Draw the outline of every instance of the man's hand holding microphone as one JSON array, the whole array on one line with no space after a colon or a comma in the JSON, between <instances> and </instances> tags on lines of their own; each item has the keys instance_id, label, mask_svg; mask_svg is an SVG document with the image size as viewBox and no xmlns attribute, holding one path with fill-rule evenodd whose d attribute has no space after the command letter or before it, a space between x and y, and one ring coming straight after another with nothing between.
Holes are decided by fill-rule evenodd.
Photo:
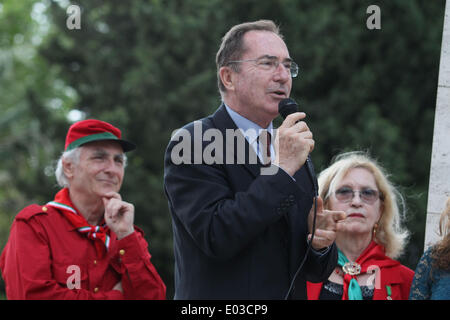
<instances>
[{"instance_id":1,"label":"man's hand holding microphone","mask_svg":"<svg viewBox=\"0 0 450 320\"><path fill-rule=\"evenodd\" d=\"M307 115L303 112L298 112L298 106L293 99L287 99L280 102L279 109L281 114L285 119L278 129L274 144L276 152L276 156L274 164L280 167L292 177L302 166L307 164L309 154L314 148L315 143L313 139L313 135L308 126L303 120ZM316 202L316 225L314 237L311 244L314 250L319 250L325 248L333 244L336 238L336 233L339 229L340 223L347 217L344 211L338 211L324 210L322 198L317 197ZM309 231L308 239L311 240L312 229L314 214L314 205L310 211L308 219ZM307 168L312 179L316 179L311 169Z\"/></svg>"}]
</instances>

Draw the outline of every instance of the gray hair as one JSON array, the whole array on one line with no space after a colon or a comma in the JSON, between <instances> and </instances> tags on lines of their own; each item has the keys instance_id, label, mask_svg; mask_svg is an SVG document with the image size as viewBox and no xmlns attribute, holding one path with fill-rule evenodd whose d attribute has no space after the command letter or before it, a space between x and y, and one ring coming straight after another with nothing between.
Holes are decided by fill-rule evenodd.
<instances>
[{"instance_id":1,"label":"gray hair","mask_svg":"<svg viewBox=\"0 0 450 320\"><path fill-rule=\"evenodd\" d=\"M81 152L81 148L83 148L83 146L81 146L69 151L64 151L58 160L57 163L55 171L55 175L57 182L60 187L65 188L69 187L69 182L64 172L63 167L62 160L68 161L76 165L79 163ZM126 168L127 162L127 158L125 153L123 153L124 168Z\"/></svg>"},{"instance_id":2,"label":"gray hair","mask_svg":"<svg viewBox=\"0 0 450 320\"><path fill-rule=\"evenodd\" d=\"M64 172L63 167L62 161L63 159L68 161L76 165L79 161L81 152L81 148L80 147L72 150L63 152L58 161L57 164L55 172L56 179L59 186L63 188L68 187L69 187L69 182Z\"/></svg>"}]
</instances>

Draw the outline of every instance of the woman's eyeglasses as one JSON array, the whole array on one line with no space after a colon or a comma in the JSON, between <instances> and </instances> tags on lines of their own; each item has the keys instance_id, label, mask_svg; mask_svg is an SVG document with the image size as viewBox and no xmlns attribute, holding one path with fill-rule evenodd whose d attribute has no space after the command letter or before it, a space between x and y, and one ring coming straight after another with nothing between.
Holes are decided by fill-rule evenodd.
<instances>
[{"instance_id":1,"label":"woman's eyeglasses","mask_svg":"<svg viewBox=\"0 0 450 320\"><path fill-rule=\"evenodd\" d=\"M355 197L355 193L359 193L359 196L362 201L368 204L373 204L377 199L381 199L382 195L379 191L368 188L360 190L352 190L351 188L347 187L342 187L335 191L335 196L337 200L343 203L347 203L351 201Z\"/></svg>"}]
</instances>

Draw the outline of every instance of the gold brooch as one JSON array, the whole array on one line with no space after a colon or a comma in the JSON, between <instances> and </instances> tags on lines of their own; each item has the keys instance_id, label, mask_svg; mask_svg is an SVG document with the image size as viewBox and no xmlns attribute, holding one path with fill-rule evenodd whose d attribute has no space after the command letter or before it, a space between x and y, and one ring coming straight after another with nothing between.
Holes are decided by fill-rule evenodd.
<instances>
[{"instance_id":1,"label":"gold brooch","mask_svg":"<svg viewBox=\"0 0 450 320\"><path fill-rule=\"evenodd\" d=\"M354 262L346 262L342 268L344 272L345 273L353 276L354 275L359 275L361 271L361 267L358 263Z\"/></svg>"}]
</instances>

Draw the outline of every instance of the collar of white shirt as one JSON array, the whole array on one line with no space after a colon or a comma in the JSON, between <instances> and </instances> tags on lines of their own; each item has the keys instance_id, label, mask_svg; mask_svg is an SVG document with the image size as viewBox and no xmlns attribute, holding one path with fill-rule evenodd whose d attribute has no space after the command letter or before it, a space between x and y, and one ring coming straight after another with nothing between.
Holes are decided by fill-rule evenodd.
<instances>
[{"instance_id":1,"label":"collar of white shirt","mask_svg":"<svg viewBox=\"0 0 450 320\"><path fill-rule=\"evenodd\" d=\"M233 110L224 103L225 106L228 113L236 125L244 136L248 142L250 144L261 161L263 161L262 150L258 147L257 139L261 132L261 130L267 130L271 135L273 137L273 125L272 121L267 128L262 128L257 124L246 118L241 115ZM273 140L272 138L271 145L271 154L272 162L275 158L274 156L275 152L273 145Z\"/></svg>"}]
</instances>

